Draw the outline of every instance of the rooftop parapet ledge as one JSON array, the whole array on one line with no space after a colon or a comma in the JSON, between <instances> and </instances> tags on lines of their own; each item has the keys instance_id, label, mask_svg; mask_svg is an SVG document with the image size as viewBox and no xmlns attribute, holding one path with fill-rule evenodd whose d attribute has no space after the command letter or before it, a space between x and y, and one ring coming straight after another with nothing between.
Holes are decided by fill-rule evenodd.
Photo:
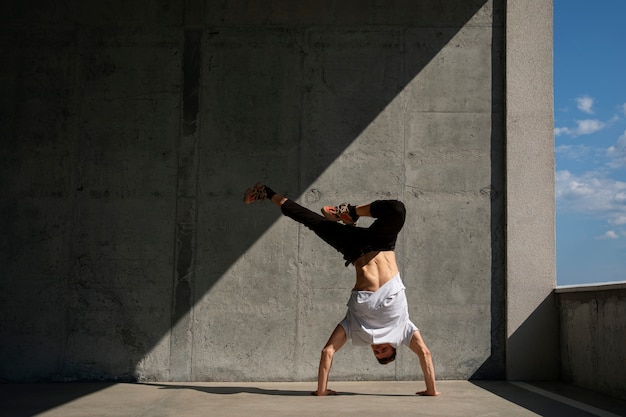
<instances>
[{"instance_id":1,"label":"rooftop parapet ledge","mask_svg":"<svg viewBox=\"0 0 626 417\"><path fill-rule=\"evenodd\" d=\"M608 282L587 284L557 286L554 293L584 292L592 291L596 291L615 290L626 289L626 281L620 281L616 282Z\"/></svg>"}]
</instances>

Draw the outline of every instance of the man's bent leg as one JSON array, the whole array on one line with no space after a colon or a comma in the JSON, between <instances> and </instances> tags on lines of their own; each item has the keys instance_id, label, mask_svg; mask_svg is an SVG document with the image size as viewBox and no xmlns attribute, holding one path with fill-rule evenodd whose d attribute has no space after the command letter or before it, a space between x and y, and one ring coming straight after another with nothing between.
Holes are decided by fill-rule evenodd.
<instances>
[{"instance_id":1,"label":"man's bent leg","mask_svg":"<svg viewBox=\"0 0 626 417\"><path fill-rule=\"evenodd\" d=\"M311 230L319 237L342 254L348 262L352 262L362 254L359 245L363 240L363 233L369 229L353 227L349 227L327 219L323 216L314 212L275 192L260 182L254 186L245 191L244 198L244 203L249 204L253 202L269 199L279 208L284 215L302 224Z\"/></svg>"},{"instance_id":2,"label":"man's bent leg","mask_svg":"<svg viewBox=\"0 0 626 417\"><path fill-rule=\"evenodd\" d=\"M357 229L355 227L347 226L328 220L323 216L308 209L291 200L287 199L281 206L282 213L313 231L316 235L345 256L352 253L358 240L355 234Z\"/></svg>"},{"instance_id":3,"label":"man's bent leg","mask_svg":"<svg viewBox=\"0 0 626 417\"><path fill-rule=\"evenodd\" d=\"M372 202L369 206L370 216L377 219L374 222L369 228L370 231L379 236L386 239L395 238L403 227L406 216L406 210L404 204L397 200L379 200Z\"/></svg>"}]
</instances>

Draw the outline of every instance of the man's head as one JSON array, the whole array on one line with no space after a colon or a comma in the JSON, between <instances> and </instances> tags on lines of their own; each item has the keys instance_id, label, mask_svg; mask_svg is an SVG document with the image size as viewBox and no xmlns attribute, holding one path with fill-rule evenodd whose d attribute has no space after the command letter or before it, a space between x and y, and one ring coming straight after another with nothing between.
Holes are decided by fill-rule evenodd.
<instances>
[{"instance_id":1,"label":"man's head","mask_svg":"<svg viewBox=\"0 0 626 417\"><path fill-rule=\"evenodd\" d=\"M396 354L396 348L387 342L383 344L372 344L371 347L375 356L380 364L384 365L389 363L395 360Z\"/></svg>"}]
</instances>

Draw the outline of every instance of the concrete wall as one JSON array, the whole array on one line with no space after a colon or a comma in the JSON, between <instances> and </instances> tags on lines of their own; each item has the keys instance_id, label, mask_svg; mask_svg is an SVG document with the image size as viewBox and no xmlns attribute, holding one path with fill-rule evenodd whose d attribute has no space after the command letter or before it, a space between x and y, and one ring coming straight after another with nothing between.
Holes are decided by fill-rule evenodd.
<instances>
[{"instance_id":1,"label":"concrete wall","mask_svg":"<svg viewBox=\"0 0 626 417\"><path fill-rule=\"evenodd\" d=\"M521 1L509 0L506 7L506 119L506 315L507 344L506 349L506 375L509 380L549 380L558 378L558 350L557 315L553 293L556 283L556 261L554 183L554 139L552 73L552 1Z\"/></svg>"},{"instance_id":2,"label":"concrete wall","mask_svg":"<svg viewBox=\"0 0 626 417\"><path fill-rule=\"evenodd\" d=\"M595 286L577 287L561 287L556 290L559 308L561 368L561 379L588 389L609 394L618 398L626 399L626 352L624 348L626 340L626 283L619 283Z\"/></svg>"},{"instance_id":3,"label":"concrete wall","mask_svg":"<svg viewBox=\"0 0 626 417\"><path fill-rule=\"evenodd\" d=\"M138 379L143 380L315 380L320 349L342 316L354 277L339 255L309 232L283 217L272 205L243 206L242 190L259 180L312 208L344 201L359 203L379 198L401 198L408 207L408 219L397 246L412 316L433 352L439 378L504 378L505 366L504 53L504 8L501 1L242 1L211 0L82 2L66 0L57 2L12 2L4 8L0 29L1 183L0 380ZM345 347L336 358L331 379L413 379L421 377L416 355L402 349L394 365L380 367L368 348Z\"/></svg>"}]
</instances>

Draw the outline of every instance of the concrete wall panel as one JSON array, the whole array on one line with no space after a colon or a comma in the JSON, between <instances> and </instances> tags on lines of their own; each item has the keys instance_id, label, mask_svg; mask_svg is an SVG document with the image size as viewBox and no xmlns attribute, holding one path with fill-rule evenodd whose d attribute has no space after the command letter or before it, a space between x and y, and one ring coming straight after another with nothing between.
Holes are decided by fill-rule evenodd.
<instances>
[{"instance_id":1,"label":"concrete wall panel","mask_svg":"<svg viewBox=\"0 0 626 417\"><path fill-rule=\"evenodd\" d=\"M561 379L591 390L606 393L618 398L626 399L626 386L624 379L626 359L623 346L626 339L626 326L622 318L626 316L626 284L616 284L590 288L565 288L556 290L559 309L561 367Z\"/></svg>"},{"instance_id":2,"label":"concrete wall panel","mask_svg":"<svg viewBox=\"0 0 626 417\"><path fill-rule=\"evenodd\" d=\"M552 1L530 2L506 1L506 123L506 259L507 281L507 378L515 380L542 379L555 379L558 375L558 367L555 359L558 355L557 314L552 292L556 285L554 194L554 137L552 75ZM541 345L534 340L543 340Z\"/></svg>"},{"instance_id":3,"label":"concrete wall panel","mask_svg":"<svg viewBox=\"0 0 626 417\"><path fill-rule=\"evenodd\" d=\"M136 1L89 7L68 0L49 4L11 2L0 35L5 64L0 71L0 108L9 116L2 126L1 160L2 222L1 337L14 343L0 345L1 380L137 379L142 380L314 380L321 348L343 315L354 277L339 255L306 229L285 218L269 203L247 207L241 203L242 190L259 180L316 211L323 205L398 197L406 203L409 215L397 247L412 315L432 349L439 378L499 377L504 371L504 311L500 306L504 292L503 75L504 17L502 1L466 1L320 2L198 0L172 3ZM337 355L331 379L419 379L416 355L402 349L395 364L379 367L369 349L347 347Z\"/></svg>"}]
</instances>

